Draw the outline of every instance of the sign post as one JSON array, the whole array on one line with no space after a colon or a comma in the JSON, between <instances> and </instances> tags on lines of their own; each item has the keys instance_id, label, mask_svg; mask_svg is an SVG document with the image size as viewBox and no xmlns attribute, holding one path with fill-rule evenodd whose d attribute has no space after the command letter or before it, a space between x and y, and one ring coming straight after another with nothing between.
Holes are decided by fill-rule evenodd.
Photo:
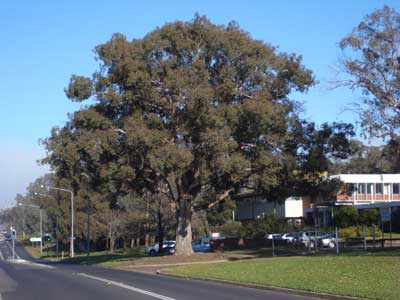
<instances>
[{"instance_id":1,"label":"sign post","mask_svg":"<svg viewBox=\"0 0 400 300\"><path fill-rule=\"evenodd\" d=\"M380 212L382 225L382 235L383 233L383 228L384 230L383 223L385 222L389 222L390 240L390 246L392 246L392 229L391 206L388 205L380 208Z\"/></svg>"},{"instance_id":2,"label":"sign post","mask_svg":"<svg viewBox=\"0 0 400 300\"><path fill-rule=\"evenodd\" d=\"M12 246L12 255L14 261L15 259L15 243L16 235L16 231L11 225L10 230L11 230Z\"/></svg>"}]
</instances>

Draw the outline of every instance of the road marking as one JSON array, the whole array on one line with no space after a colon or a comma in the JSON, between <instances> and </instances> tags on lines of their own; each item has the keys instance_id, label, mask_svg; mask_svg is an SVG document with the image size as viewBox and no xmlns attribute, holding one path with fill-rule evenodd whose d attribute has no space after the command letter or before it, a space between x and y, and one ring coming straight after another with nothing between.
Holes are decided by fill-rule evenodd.
<instances>
[{"instance_id":1,"label":"road marking","mask_svg":"<svg viewBox=\"0 0 400 300\"><path fill-rule=\"evenodd\" d=\"M3 256L0 248L0 259L4 261L4 256ZM1 300L1 294L0 296L0 300Z\"/></svg>"},{"instance_id":2,"label":"road marking","mask_svg":"<svg viewBox=\"0 0 400 300\"><path fill-rule=\"evenodd\" d=\"M161 299L164 300L174 300L176 299L172 298L158 294L145 290L137 288L121 283L113 281L103 278L90 275L83 273L78 273L75 275L82 276L88 278L89 278L103 282L107 284L116 286L133 291L139 293L151 296L155 298Z\"/></svg>"},{"instance_id":3,"label":"road marking","mask_svg":"<svg viewBox=\"0 0 400 300\"><path fill-rule=\"evenodd\" d=\"M12 247L8 241L6 242L11 252L11 256L13 251L12 248ZM20 259L19 255L17 253L16 249L14 249L14 252L17 259Z\"/></svg>"},{"instance_id":4,"label":"road marking","mask_svg":"<svg viewBox=\"0 0 400 300\"><path fill-rule=\"evenodd\" d=\"M37 263L31 261L20 259L7 259L7 262L18 264L21 264L35 267L51 269L55 269L55 267L43 264Z\"/></svg>"}]
</instances>

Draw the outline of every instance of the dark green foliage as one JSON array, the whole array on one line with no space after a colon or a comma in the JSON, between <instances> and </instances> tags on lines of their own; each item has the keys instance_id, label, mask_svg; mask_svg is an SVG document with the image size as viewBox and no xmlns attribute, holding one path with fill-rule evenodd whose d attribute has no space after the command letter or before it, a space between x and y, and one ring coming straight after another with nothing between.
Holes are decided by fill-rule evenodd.
<instances>
[{"instance_id":1,"label":"dark green foliage","mask_svg":"<svg viewBox=\"0 0 400 300\"><path fill-rule=\"evenodd\" d=\"M243 222L243 228L241 232L241 236L249 238L261 238L265 237L269 233L279 233L284 232L293 231L293 228L289 226L288 221L284 218L280 218L274 215L270 215L254 220Z\"/></svg>"},{"instance_id":2,"label":"dark green foliage","mask_svg":"<svg viewBox=\"0 0 400 300\"><path fill-rule=\"evenodd\" d=\"M336 225L337 226L342 227L346 227L354 225L357 225L359 220L359 213L358 209L352 206L346 205L343 206L335 207L333 212L334 216L334 221Z\"/></svg>"},{"instance_id":3,"label":"dark green foliage","mask_svg":"<svg viewBox=\"0 0 400 300\"><path fill-rule=\"evenodd\" d=\"M48 153L44 163L49 163L55 172L58 185L71 187L78 196L77 216L84 213L84 187L91 191L93 206L119 214L119 199L149 193L155 195L151 199L165 197L171 210L177 214L177 254L191 254L192 215L202 210L209 210L208 217L212 224L220 224L228 218L230 197L245 190L265 194L273 201L281 201L289 195L306 193L328 183L322 177L334 158L344 159L349 151L348 137L354 134L352 125L337 123L332 125L324 124L320 128L301 120L298 115L298 103L288 96L294 91L304 92L315 83L311 71L302 66L302 56L278 52L275 47L253 39L233 22L226 26L213 25L206 17L197 16L191 21L169 23L149 33L143 38L129 41L121 34L114 34L110 41L96 47L96 53L101 65L91 78L73 75L65 93L73 101L82 101L89 98L93 101L70 116L69 121L61 128L55 128L49 138L43 141ZM103 217L101 223L109 227L110 221ZM82 180L81 172L89 175L89 180ZM330 189L324 188L317 195Z\"/></svg>"},{"instance_id":4,"label":"dark green foliage","mask_svg":"<svg viewBox=\"0 0 400 300\"><path fill-rule=\"evenodd\" d=\"M244 227L241 222L230 220L232 221L229 221L224 224L217 226L213 228L213 232L219 232L224 237L231 238L235 238L240 237L244 234L245 230Z\"/></svg>"},{"instance_id":5,"label":"dark green foliage","mask_svg":"<svg viewBox=\"0 0 400 300\"><path fill-rule=\"evenodd\" d=\"M379 218L379 211L376 209L362 209L360 210L352 206L346 205L335 207L333 212L334 220L335 224L340 227L344 227L360 225L366 225L370 226L378 224Z\"/></svg>"},{"instance_id":6,"label":"dark green foliage","mask_svg":"<svg viewBox=\"0 0 400 300\"><path fill-rule=\"evenodd\" d=\"M80 76L73 76L65 92L72 101L81 101L92 96L95 103L73 114L69 122L62 128L54 130L51 138L44 141L49 154L45 161L51 164L57 175L69 179L70 185L79 188L80 182L76 175L83 171L92 177L92 188L106 195L112 207L118 197L134 192L139 193L145 190L166 195L176 205L178 216L177 252L190 252L190 225L192 210L212 208L243 187L251 185L256 189L269 190L281 184L280 176L283 166L285 145L288 135L290 119L296 118L295 103L287 97L291 91L305 92L314 82L311 72L302 66L301 57L293 54L277 53L274 47L255 40L233 23L226 26L216 26L205 17L196 16L192 22L174 22L157 29L140 39L129 41L121 34L115 34L109 42L96 47L97 56L102 65L91 80Z\"/></svg>"},{"instance_id":7,"label":"dark green foliage","mask_svg":"<svg viewBox=\"0 0 400 300\"><path fill-rule=\"evenodd\" d=\"M376 209L364 209L359 211L359 223L365 225L369 225L369 226L378 224L379 218L379 211Z\"/></svg>"},{"instance_id":8,"label":"dark green foliage","mask_svg":"<svg viewBox=\"0 0 400 300\"><path fill-rule=\"evenodd\" d=\"M69 84L68 88L65 89L65 92L68 98L74 101L79 102L84 100L90 97L92 93L92 84L90 78L79 76L73 75L70 80L70 84Z\"/></svg>"}]
</instances>

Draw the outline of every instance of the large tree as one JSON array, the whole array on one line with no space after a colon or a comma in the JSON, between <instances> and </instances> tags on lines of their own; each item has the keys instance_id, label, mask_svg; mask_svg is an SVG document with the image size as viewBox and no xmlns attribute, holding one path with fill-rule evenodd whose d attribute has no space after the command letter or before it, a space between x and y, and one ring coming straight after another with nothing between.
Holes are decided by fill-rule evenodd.
<instances>
[{"instance_id":1,"label":"large tree","mask_svg":"<svg viewBox=\"0 0 400 300\"><path fill-rule=\"evenodd\" d=\"M73 76L66 91L69 98L74 101L92 100L89 105L72 115L69 123L63 128L53 131L53 136L46 141L50 159L46 161L60 168L60 161L53 154L58 151L67 156L66 149L71 146L73 153L79 153L79 159L71 159L77 167L73 173L81 169L91 169L101 181L102 176L111 176L116 192L123 190L127 193L148 190L155 193L162 193L172 201L177 210L176 255L187 255L192 253L191 243L192 237L191 218L195 210L213 207L234 193L245 187L268 191L281 183L279 175L283 167L283 154L290 129L289 119L296 118L295 109L296 105L288 96L293 91L305 92L314 82L311 71L302 66L300 55L278 53L275 47L253 39L234 23L224 26L216 26L204 17L196 16L193 21L170 23L149 33L144 38L128 41L122 34L115 34L109 42L96 47L96 52L102 67L91 77ZM77 146L84 139L84 144Z\"/></svg>"},{"instance_id":2,"label":"large tree","mask_svg":"<svg viewBox=\"0 0 400 300\"><path fill-rule=\"evenodd\" d=\"M339 84L348 86L353 89L360 89L362 93L361 103L359 112L363 126L366 132L374 136L389 138L399 134L400 116L400 14L392 8L385 6L381 9L378 9L366 16L364 20L350 33L340 41L340 46L344 51L342 62L343 69L350 77Z\"/></svg>"}]
</instances>

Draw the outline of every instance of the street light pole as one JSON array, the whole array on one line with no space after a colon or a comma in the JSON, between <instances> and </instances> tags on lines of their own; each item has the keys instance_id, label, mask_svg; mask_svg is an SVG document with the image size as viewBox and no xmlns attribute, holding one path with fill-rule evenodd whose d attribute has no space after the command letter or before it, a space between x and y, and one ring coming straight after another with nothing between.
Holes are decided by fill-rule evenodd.
<instances>
[{"instance_id":1,"label":"street light pole","mask_svg":"<svg viewBox=\"0 0 400 300\"><path fill-rule=\"evenodd\" d=\"M89 188L89 184L90 176L85 173L81 173L82 176L86 177L88 181L86 187L87 205L87 239L86 244L87 242L86 248L87 252L87 256L90 256L90 203Z\"/></svg>"},{"instance_id":2,"label":"street light pole","mask_svg":"<svg viewBox=\"0 0 400 300\"><path fill-rule=\"evenodd\" d=\"M71 233L70 240L71 238L70 245L70 254L73 259L74 255L74 194L72 190L62 188L54 187L47 187L50 189L67 192L70 193L71 197ZM40 187L45 188L44 184Z\"/></svg>"}]
</instances>

